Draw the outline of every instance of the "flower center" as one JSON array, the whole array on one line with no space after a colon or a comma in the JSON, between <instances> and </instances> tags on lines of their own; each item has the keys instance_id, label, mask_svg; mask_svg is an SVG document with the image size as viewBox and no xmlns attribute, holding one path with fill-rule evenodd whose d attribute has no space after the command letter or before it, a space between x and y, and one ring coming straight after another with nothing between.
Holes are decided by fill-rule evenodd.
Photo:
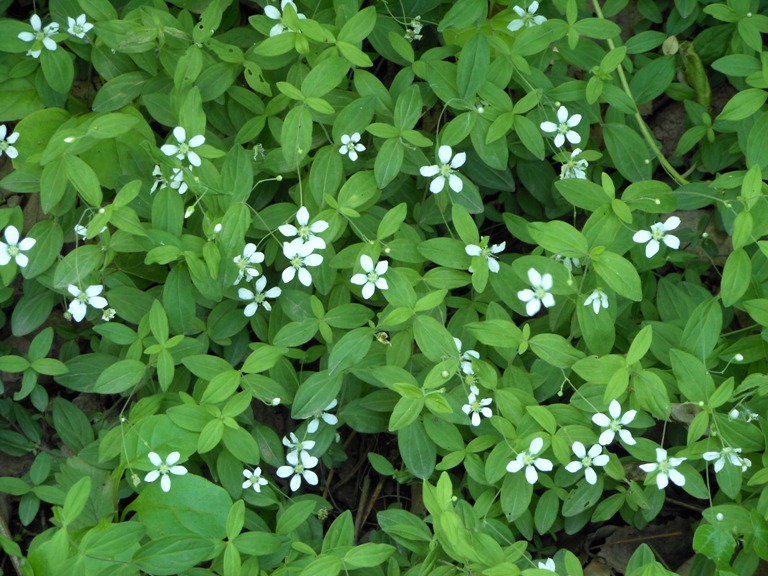
<instances>
[{"instance_id":1,"label":"flower center","mask_svg":"<svg viewBox=\"0 0 768 576\"><path fill-rule=\"evenodd\" d=\"M47 35L44 31L40 30L35 32L35 39L41 41L47 37Z\"/></svg>"},{"instance_id":2,"label":"flower center","mask_svg":"<svg viewBox=\"0 0 768 576\"><path fill-rule=\"evenodd\" d=\"M568 123L563 122L558 125L558 133L563 134L567 133L570 129L570 127L566 124Z\"/></svg>"},{"instance_id":3,"label":"flower center","mask_svg":"<svg viewBox=\"0 0 768 576\"><path fill-rule=\"evenodd\" d=\"M83 303L87 303L88 301L88 296L85 292L81 292L77 297L77 300Z\"/></svg>"},{"instance_id":4,"label":"flower center","mask_svg":"<svg viewBox=\"0 0 768 576\"><path fill-rule=\"evenodd\" d=\"M298 234L305 242L312 236L311 231L310 231L308 226L304 225L303 225L298 228Z\"/></svg>"},{"instance_id":5,"label":"flower center","mask_svg":"<svg viewBox=\"0 0 768 576\"><path fill-rule=\"evenodd\" d=\"M83 33L83 28L81 25L77 24L73 27L73 32L74 30L75 34L79 34Z\"/></svg>"},{"instance_id":6,"label":"flower center","mask_svg":"<svg viewBox=\"0 0 768 576\"><path fill-rule=\"evenodd\" d=\"M525 453L523 460L524 465L528 466L532 466L534 462L534 458L531 454L527 453Z\"/></svg>"},{"instance_id":7,"label":"flower center","mask_svg":"<svg viewBox=\"0 0 768 576\"><path fill-rule=\"evenodd\" d=\"M303 264L303 260L300 256L296 255L291 260L291 266L295 268L301 268Z\"/></svg>"},{"instance_id":8,"label":"flower center","mask_svg":"<svg viewBox=\"0 0 768 576\"><path fill-rule=\"evenodd\" d=\"M13 258L19 254L20 254L20 249L15 245L10 245L7 250L9 256Z\"/></svg>"},{"instance_id":9,"label":"flower center","mask_svg":"<svg viewBox=\"0 0 768 576\"><path fill-rule=\"evenodd\" d=\"M169 467L166 463L162 463L159 467L158 471L163 475L167 475L169 471Z\"/></svg>"},{"instance_id":10,"label":"flower center","mask_svg":"<svg viewBox=\"0 0 768 576\"><path fill-rule=\"evenodd\" d=\"M452 167L448 164L442 164L440 168L440 175L444 177L446 177L450 176L453 172Z\"/></svg>"},{"instance_id":11,"label":"flower center","mask_svg":"<svg viewBox=\"0 0 768 576\"><path fill-rule=\"evenodd\" d=\"M658 462L658 468L661 473L665 473L665 474L669 471L670 465L669 467L669 462L666 460L662 460L664 461Z\"/></svg>"},{"instance_id":12,"label":"flower center","mask_svg":"<svg viewBox=\"0 0 768 576\"><path fill-rule=\"evenodd\" d=\"M301 464L297 464L294 469L296 474L302 474L304 471L304 466Z\"/></svg>"},{"instance_id":13,"label":"flower center","mask_svg":"<svg viewBox=\"0 0 768 576\"><path fill-rule=\"evenodd\" d=\"M0 140L0 151L6 151L9 146L9 144L4 140Z\"/></svg>"},{"instance_id":14,"label":"flower center","mask_svg":"<svg viewBox=\"0 0 768 576\"><path fill-rule=\"evenodd\" d=\"M609 426L609 429L615 432L617 432L622 429L622 427L621 423L617 420L612 420Z\"/></svg>"},{"instance_id":15,"label":"flower center","mask_svg":"<svg viewBox=\"0 0 768 576\"><path fill-rule=\"evenodd\" d=\"M355 143L351 141L350 142L346 144L346 149L347 147L348 151L354 151L355 149Z\"/></svg>"},{"instance_id":16,"label":"flower center","mask_svg":"<svg viewBox=\"0 0 768 576\"><path fill-rule=\"evenodd\" d=\"M263 293L258 292L255 294L254 301L257 303L263 303L265 299L265 297Z\"/></svg>"},{"instance_id":17,"label":"flower center","mask_svg":"<svg viewBox=\"0 0 768 576\"><path fill-rule=\"evenodd\" d=\"M476 412L480 412L482 408L479 401L475 400L475 401L471 403L471 407L472 411Z\"/></svg>"},{"instance_id":18,"label":"flower center","mask_svg":"<svg viewBox=\"0 0 768 576\"><path fill-rule=\"evenodd\" d=\"M241 256L240 256L237 264L239 269L242 271L246 268L248 263L246 259Z\"/></svg>"},{"instance_id":19,"label":"flower center","mask_svg":"<svg viewBox=\"0 0 768 576\"><path fill-rule=\"evenodd\" d=\"M379 277L379 275L374 271L367 273L367 278L368 282L374 284L378 281Z\"/></svg>"},{"instance_id":20,"label":"flower center","mask_svg":"<svg viewBox=\"0 0 768 576\"><path fill-rule=\"evenodd\" d=\"M534 290L534 294L537 299L541 300L545 297L547 293L545 289L542 287L536 287Z\"/></svg>"},{"instance_id":21,"label":"flower center","mask_svg":"<svg viewBox=\"0 0 768 576\"><path fill-rule=\"evenodd\" d=\"M592 465L592 458L588 456L585 457L581 459L581 464L586 468L590 468Z\"/></svg>"}]
</instances>

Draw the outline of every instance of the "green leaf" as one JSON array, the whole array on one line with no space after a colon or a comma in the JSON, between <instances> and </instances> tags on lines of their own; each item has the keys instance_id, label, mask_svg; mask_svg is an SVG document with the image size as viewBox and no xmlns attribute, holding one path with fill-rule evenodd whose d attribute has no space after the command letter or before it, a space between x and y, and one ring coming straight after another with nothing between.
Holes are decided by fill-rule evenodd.
<instances>
[{"instance_id":1,"label":"green leaf","mask_svg":"<svg viewBox=\"0 0 768 576\"><path fill-rule=\"evenodd\" d=\"M670 354L671 367L676 378L676 385L685 399L692 403L707 402L716 389L712 378L701 360L692 355L677 349L671 349Z\"/></svg>"},{"instance_id":2,"label":"green leaf","mask_svg":"<svg viewBox=\"0 0 768 576\"><path fill-rule=\"evenodd\" d=\"M473 34L464 46L459 56L457 70L457 85L463 88L462 99L469 100L475 98L476 94L485 83L487 78L490 61L490 46L485 36L481 34Z\"/></svg>"},{"instance_id":3,"label":"green leaf","mask_svg":"<svg viewBox=\"0 0 768 576\"><path fill-rule=\"evenodd\" d=\"M638 302L642 300L642 291L640 278L634 266L627 260L619 255L609 251L604 251L591 257L596 272L607 285L613 290L619 294L631 300Z\"/></svg>"},{"instance_id":4,"label":"green leaf","mask_svg":"<svg viewBox=\"0 0 768 576\"><path fill-rule=\"evenodd\" d=\"M398 138L392 138L387 140L383 143L376 156L374 164L374 172L376 183L379 188L384 188L396 178L400 173L404 158L404 149L403 145Z\"/></svg>"},{"instance_id":5,"label":"green leaf","mask_svg":"<svg viewBox=\"0 0 768 576\"><path fill-rule=\"evenodd\" d=\"M341 58L327 58L313 66L302 82L301 87L301 93L306 97L322 97L339 85L345 77L349 69L349 63Z\"/></svg>"},{"instance_id":6,"label":"green leaf","mask_svg":"<svg viewBox=\"0 0 768 576\"><path fill-rule=\"evenodd\" d=\"M351 331L343 336L333 347L330 352L328 360L328 374L331 376L353 367L363 359L367 354L373 341L371 328L363 327Z\"/></svg>"},{"instance_id":7,"label":"green leaf","mask_svg":"<svg viewBox=\"0 0 768 576\"><path fill-rule=\"evenodd\" d=\"M215 375L208 384L200 399L201 404L217 404L225 401L235 393L241 381L241 372L230 369Z\"/></svg>"},{"instance_id":8,"label":"green leaf","mask_svg":"<svg viewBox=\"0 0 768 576\"><path fill-rule=\"evenodd\" d=\"M414 337L418 346L424 355L431 361L436 363L449 358L458 357L458 352L452 336L444 326L432 317L423 315L417 315L414 320Z\"/></svg>"},{"instance_id":9,"label":"green leaf","mask_svg":"<svg viewBox=\"0 0 768 576\"><path fill-rule=\"evenodd\" d=\"M141 382L145 374L146 367L142 362L135 360L120 360L107 368L99 375L94 385L93 392L101 394L117 394L129 390Z\"/></svg>"},{"instance_id":10,"label":"green leaf","mask_svg":"<svg viewBox=\"0 0 768 576\"><path fill-rule=\"evenodd\" d=\"M448 11L438 25L437 30L441 33L450 28L468 28L486 17L488 8L487 2L480 0L458 0Z\"/></svg>"},{"instance_id":11,"label":"green leaf","mask_svg":"<svg viewBox=\"0 0 768 576\"><path fill-rule=\"evenodd\" d=\"M39 58L45 79L53 90L61 94L67 94L70 92L74 78L74 72L73 57L68 51L61 49L50 51L44 48Z\"/></svg>"},{"instance_id":12,"label":"green leaf","mask_svg":"<svg viewBox=\"0 0 768 576\"><path fill-rule=\"evenodd\" d=\"M65 526L73 523L82 512L89 498L91 490L91 476L85 476L76 482L68 491L64 503L62 511L62 521Z\"/></svg>"},{"instance_id":13,"label":"green leaf","mask_svg":"<svg viewBox=\"0 0 768 576\"><path fill-rule=\"evenodd\" d=\"M68 155L63 158L67 176L70 181L84 200L94 207L100 207L103 198L100 183L97 174L89 165L77 156Z\"/></svg>"},{"instance_id":14,"label":"green leaf","mask_svg":"<svg viewBox=\"0 0 768 576\"><path fill-rule=\"evenodd\" d=\"M637 132L626 124L609 123L602 126L607 150L620 173L631 182L635 182L643 180L650 180L652 176L652 164L645 161L651 158L647 145Z\"/></svg>"},{"instance_id":15,"label":"green leaf","mask_svg":"<svg viewBox=\"0 0 768 576\"><path fill-rule=\"evenodd\" d=\"M298 168L302 160L306 157L310 150L312 142L312 116L308 109L302 105L297 105L288 112L283 123L280 141L285 161L290 168L294 170Z\"/></svg>"},{"instance_id":16,"label":"green leaf","mask_svg":"<svg viewBox=\"0 0 768 576\"><path fill-rule=\"evenodd\" d=\"M287 351L285 348L275 347L260 343L253 345L254 350L246 359L241 369L242 373L256 373L265 371L272 368L277 362Z\"/></svg>"},{"instance_id":17,"label":"green leaf","mask_svg":"<svg viewBox=\"0 0 768 576\"><path fill-rule=\"evenodd\" d=\"M94 435L93 430L88 419L81 409L70 402L60 397L56 397L53 402L53 422L56 432L63 442L73 453L77 453L88 444L94 440Z\"/></svg>"},{"instance_id":18,"label":"green leaf","mask_svg":"<svg viewBox=\"0 0 768 576\"><path fill-rule=\"evenodd\" d=\"M277 346L286 347L296 347L306 343L314 337L319 327L319 321L314 318L310 318L296 322L290 322L282 326L273 339L272 343Z\"/></svg>"},{"instance_id":19,"label":"green leaf","mask_svg":"<svg viewBox=\"0 0 768 576\"><path fill-rule=\"evenodd\" d=\"M749 117L762 107L768 97L768 91L755 88L748 88L737 93L728 101L719 115L717 116L716 121L738 121Z\"/></svg>"},{"instance_id":20,"label":"green leaf","mask_svg":"<svg viewBox=\"0 0 768 576\"><path fill-rule=\"evenodd\" d=\"M645 325L638 333L633 340L627 353L626 360L627 365L631 365L637 363L643 358L650 348L652 341L652 325Z\"/></svg>"},{"instance_id":21,"label":"green leaf","mask_svg":"<svg viewBox=\"0 0 768 576\"><path fill-rule=\"evenodd\" d=\"M122 74L108 80L107 83L98 90L92 104L92 108L94 112L110 112L122 108L138 97L144 89L144 86L150 75L145 72L137 71Z\"/></svg>"},{"instance_id":22,"label":"green leaf","mask_svg":"<svg viewBox=\"0 0 768 576\"><path fill-rule=\"evenodd\" d=\"M420 420L416 420L404 428L398 431L398 447L404 463L409 471L418 478L428 479L434 470L436 463L436 447L427 434Z\"/></svg>"},{"instance_id":23,"label":"green leaf","mask_svg":"<svg viewBox=\"0 0 768 576\"><path fill-rule=\"evenodd\" d=\"M393 546L386 544L380 544L368 542L354 547L345 554L342 560L346 569L371 568L379 565L386 561L396 550Z\"/></svg>"},{"instance_id":24,"label":"green leaf","mask_svg":"<svg viewBox=\"0 0 768 576\"><path fill-rule=\"evenodd\" d=\"M389 419L388 430L394 432L402 429L414 422L420 415L425 403L424 399L419 391L420 396L418 398L404 397L400 398L392 411Z\"/></svg>"},{"instance_id":25,"label":"green leaf","mask_svg":"<svg viewBox=\"0 0 768 576\"><path fill-rule=\"evenodd\" d=\"M621 33L621 29L618 25L611 21L600 18L583 18L574 23L574 28L582 35L587 37L605 40L613 38Z\"/></svg>"},{"instance_id":26,"label":"green leaf","mask_svg":"<svg viewBox=\"0 0 768 576\"><path fill-rule=\"evenodd\" d=\"M524 471L522 471L512 474L506 472L502 483L500 500L502 509L510 522L515 520L528 510L531 501L533 490L533 485L527 482Z\"/></svg>"},{"instance_id":27,"label":"green leaf","mask_svg":"<svg viewBox=\"0 0 768 576\"><path fill-rule=\"evenodd\" d=\"M594 211L605 205L609 205L612 199L605 191L602 187L588 180L580 179L570 178L555 181L555 187L558 191L568 202L577 207L585 209L590 211Z\"/></svg>"},{"instance_id":28,"label":"green leaf","mask_svg":"<svg viewBox=\"0 0 768 576\"><path fill-rule=\"evenodd\" d=\"M581 233L568 223L558 220L554 220L546 223L538 222L531 222L528 226L528 230L531 236L540 246L549 251L567 257L576 257L581 258L585 256L589 251L587 240Z\"/></svg>"},{"instance_id":29,"label":"green leaf","mask_svg":"<svg viewBox=\"0 0 768 576\"><path fill-rule=\"evenodd\" d=\"M725 568L730 566L730 560L736 548L736 541L730 531L708 524L703 523L699 525L694 534L693 545L693 549L714 561L719 566Z\"/></svg>"},{"instance_id":30,"label":"green leaf","mask_svg":"<svg viewBox=\"0 0 768 576\"><path fill-rule=\"evenodd\" d=\"M603 479L598 474L598 479L597 483L593 485L586 482L580 482L575 490L570 493L563 503L562 513L565 518L573 517L596 505L599 502L603 492Z\"/></svg>"},{"instance_id":31,"label":"green leaf","mask_svg":"<svg viewBox=\"0 0 768 576\"><path fill-rule=\"evenodd\" d=\"M374 6L370 6L357 12L345 22L338 34L338 40L354 44L362 42L373 30L376 24L376 10Z\"/></svg>"},{"instance_id":32,"label":"green leaf","mask_svg":"<svg viewBox=\"0 0 768 576\"><path fill-rule=\"evenodd\" d=\"M214 548L213 543L211 539L176 534L159 538L142 545L133 556L132 561L143 571L160 576L178 574L190 569L200 562L208 558Z\"/></svg>"},{"instance_id":33,"label":"green leaf","mask_svg":"<svg viewBox=\"0 0 768 576\"><path fill-rule=\"evenodd\" d=\"M720 337L723 320L722 312L719 301L714 297L701 303L695 308L684 329L681 342L684 349L703 361L714 349Z\"/></svg>"},{"instance_id":34,"label":"green leaf","mask_svg":"<svg viewBox=\"0 0 768 576\"><path fill-rule=\"evenodd\" d=\"M675 64L675 56L662 56L653 60L635 72L630 82L630 88L636 104L640 105L652 101L664 92L674 80L676 67Z\"/></svg>"},{"instance_id":35,"label":"green leaf","mask_svg":"<svg viewBox=\"0 0 768 576\"><path fill-rule=\"evenodd\" d=\"M277 522L275 530L276 534L289 534L295 530L305 522L313 512L315 507L315 501L293 501L278 514Z\"/></svg>"},{"instance_id":36,"label":"green leaf","mask_svg":"<svg viewBox=\"0 0 768 576\"><path fill-rule=\"evenodd\" d=\"M569 368L576 362L584 357L584 353L572 346L566 339L559 335L548 333L542 333L535 336L528 341L531 350L540 358L551 365L562 369Z\"/></svg>"},{"instance_id":37,"label":"green leaf","mask_svg":"<svg viewBox=\"0 0 768 576\"><path fill-rule=\"evenodd\" d=\"M310 375L305 381L301 383L296 393L292 406L291 417L295 419L305 419L319 413L337 397L343 380L343 374L330 375L326 370Z\"/></svg>"},{"instance_id":38,"label":"green leaf","mask_svg":"<svg viewBox=\"0 0 768 576\"><path fill-rule=\"evenodd\" d=\"M723 271L721 283L721 297L723 301L723 305L727 307L732 306L746 293L752 278L752 267L750 258L744 249L740 248L735 250L728 256Z\"/></svg>"}]
</instances>

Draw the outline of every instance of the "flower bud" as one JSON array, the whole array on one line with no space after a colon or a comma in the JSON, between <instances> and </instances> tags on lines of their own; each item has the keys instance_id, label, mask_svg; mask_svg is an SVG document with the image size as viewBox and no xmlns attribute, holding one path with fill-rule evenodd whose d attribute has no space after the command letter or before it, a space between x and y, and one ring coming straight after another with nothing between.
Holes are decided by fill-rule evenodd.
<instances>
[{"instance_id":1,"label":"flower bud","mask_svg":"<svg viewBox=\"0 0 768 576\"><path fill-rule=\"evenodd\" d=\"M744 359L743 355L740 353L738 353L734 355L733 360L736 362L742 362Z\"/></svg>"}]
</instances>

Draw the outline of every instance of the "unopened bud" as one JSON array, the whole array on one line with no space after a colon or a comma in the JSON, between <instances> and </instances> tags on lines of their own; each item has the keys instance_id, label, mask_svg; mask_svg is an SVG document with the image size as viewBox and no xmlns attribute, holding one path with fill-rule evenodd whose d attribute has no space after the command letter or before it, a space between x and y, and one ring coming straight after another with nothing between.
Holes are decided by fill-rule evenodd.
<instances>
[{"instance_id":1,"label":"unopened bud","mask_svg":"<svg viewBox=\"0 0 768 576\"><path fill-rule=\"evenodd\" d=\"M275 181L281 182L283 179L282 175L277 175L275 179L277 180Z\"/></svg>"},{"instance_id":2,"label":"unopened bud","mask_svg":"<svg viewBox=\"0 0 768 576\"><path fill-rule=\"evenodd\" d=\"M724 519L724 515L721 513L717 513L716 516L716 520L721 521Z\"/></svg>"},{"instance_id":3,"label":"unopened bud","mask_svg":"<svg viewBox=\"0 0 768 576\"><path fill-rule=\"evenodd\" d=\"M272 399L271 404L272 406L276 406L280 405L281 399L278 397L276 397Z\"/></svg>"},{"instance_id":4,"label":"unopened bud","mask_svg":"<svg viewBox=\"0 0 768 576\"><path fill-rule=\"evenodd\" d=\"M441 377L443 378L447 378L451 375L450 374L447 370L443 370L441 373Z\"/></svg>"},{"instance_id":5,"label":"unopened bud","mask_svg":"<svg viewBox=\"0 0 768 576\"><path fill-rule=\"evenodd\" d=\"M222 230L222 225L223 224L219 223L214 226L214 233L217 234Z\"/></svg>"},{"instance_id":6,"label":"unopened bud","mask_svg":"<svg viewBox=\"0 0 768 576\"><path fill-rule=\"evenodd\" d=\"M193 213L194 215L195 210L194 206L189 206L186 210L184 216L185 219L188 219Z\"/></svg>"},{"instance_id":7,"label":"unopened bud","mask_svg":"<svg viewBox=\"0 0 768 576\"><path fill-rule=\"evenodd\" d=\"M736 362L742 362L744 359L743 355L740 353L738 353L734 355L733 360Z\"/></svg>"},{"instance_id":8,"label":"unopened bud","mask_svg":"<svg viewBox=\"0 0 768 576\"><path fill-rule=\"evenodd\" d=\"M740 414L738 409L734 408L728 413L728 415L729 419L734 420L738 419Z\"/></svg>"}]
</instances>

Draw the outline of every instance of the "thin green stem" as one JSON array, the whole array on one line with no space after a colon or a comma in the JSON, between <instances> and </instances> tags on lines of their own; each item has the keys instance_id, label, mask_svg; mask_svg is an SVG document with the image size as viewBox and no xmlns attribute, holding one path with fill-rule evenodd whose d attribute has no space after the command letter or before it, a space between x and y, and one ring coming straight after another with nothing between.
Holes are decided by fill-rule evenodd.
<instances>
[{"instance_id":1,"label":"thin green stem","mask_svg":"<svg viewBox=\"0 0 768 576\"><path fill-rule=\"evenodd\" d=\"M678 184L683 185L688 184L688 180L681 175L669 162L656 144L655 139L636 106L635 119L647 143L656 156L658 160L667 172ZM620 65L617 69L621 83L625 93L634 101L634 99L622 66ZM592 0L593 5L595 12L599 19L605 19L598 0ZM615 49L615 44L612 39L607 39L607 44L611 50Z\"/></svg>"}]
</instances>

